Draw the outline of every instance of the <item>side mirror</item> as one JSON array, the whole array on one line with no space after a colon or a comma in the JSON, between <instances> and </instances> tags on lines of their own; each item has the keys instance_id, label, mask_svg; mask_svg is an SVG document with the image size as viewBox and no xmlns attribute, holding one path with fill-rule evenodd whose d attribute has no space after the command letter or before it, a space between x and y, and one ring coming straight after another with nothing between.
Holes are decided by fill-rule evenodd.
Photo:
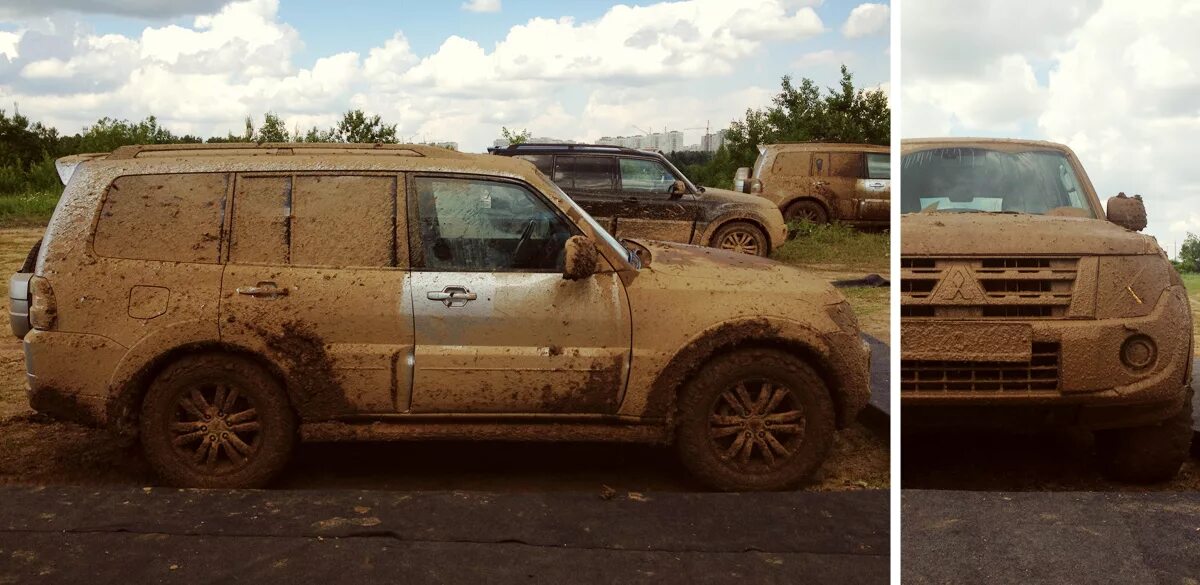
<instances>
[{"instance_id":1,"label":"side mirror","mask_svg":"<svg viewBox=\"0 0 1200 585\"><path fill-rule=\"evenodd\" d=\"M681 196L687 192L687 188L686 183L682 180L675 180L670 189L670 194L675 197Z\"/></svg>"},{"instance_id":2,"label":"side mirror","mask_svg":"<svg viewBox=\"0 0 1200 585\"><path fill-rule=\"evenodd\" d=\"M565 244L565 256L563 278L571 281L587 278L595 274L597 269L599 252L594 242L586 236L577 235L569 238Z\"/></svg>"},{"instance_id":3,"label":"side mirror","mask_svg":"<svg viewBox=\"0 0 1200 585\"><path fill-rule=\"evenodd\" d=\"M1109 198L1107 202L1107 217L1108 221L1134 231L1140 231L1147 226L1147 214L1141 195L1129 197L1121 191L1117 196Z\"/></svg>"},{"instance_id":4,"label":"side mirror","mask_svg":"<svg viewBox=\"0 0 1200 585\"><path fill-rule=\"evenodd\" d=\"M735 190L744 193L748 193L747 183L750 175L750 167L741 167L736 170L734 180Z\"/></svg>"}]
</instances>

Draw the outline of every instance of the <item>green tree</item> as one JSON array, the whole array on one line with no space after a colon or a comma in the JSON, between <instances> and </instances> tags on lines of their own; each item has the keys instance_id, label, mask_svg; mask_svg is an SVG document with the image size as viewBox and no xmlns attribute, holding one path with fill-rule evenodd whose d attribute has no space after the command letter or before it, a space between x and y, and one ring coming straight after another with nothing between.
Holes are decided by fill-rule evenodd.
<instances>
[{"instance_id":1,"label":"green tree","mask_svg":"<svg viewBox=\"0 0 1200 585\"><path fill-rule=\"evenodd\" d=\"M813 80L803 78L797 86L790 76L783 76L780 91L772 100L772 105L764 109L748 109L744 120L733 121L726 135L726 143L735 168L752 165L758 154L758 145L792 141L820 141L879 144L890 144L890 109L883 91L858 89L854 86L852 74L844 64L841 68L841 80L837 88L827 88L825 96Z\"/></svg>"},{"instance_id":2,"label":"green tree","mask_svg":"<svg viewBox=\"0 0 1200 585\"><path fill-rule=\"evenodd\" d=\"M361 109L354 109L345 113L342 119L331 131L332 139L337 142L360 143L396 143L396 124L390 125L383 123L379 115L367 116Z\"/></svg>"},{"instance_id":3,"label":"green tree","mask_svg":"<svg viewBox=\"0 0 1200 585\"><path fill-rule=\"evenodd\" d=\"M504 126L502 126L501 132L502 138L510 144L523 144L528 142L531 138L531 134L526 128L519 131L511 130Z\"/></svg>"},{"instance_id":4,"label":"green tree","mask_svg":"<svg viewBox=\"0 0 1200 585\"><path fill-rule=\"evenodd\" d=\"M1178 257L1179 264L1182 272L1200 272L1200 238L1195 234L1188 232L1180 249Z\"/></svg>"},{"instance_id":5,"label":"green tree","mask_svg":"<svg viewBox=\"0 0 1200 585\"><path fill-rule=\"evenodd\" d=\"M272 112L267 112L264 116L264 121L254 134L254 141L258 143L267 143L290 142L290 136L285 123L278 115Z\"/></svg>"},{"instance_id":6,"label":"green tree","mask_svg":"<svg viewBox=\"0 0 1200 585\"><path fill-rule=\"evenodd\" d=\"M93 125L85 128L78 146L79 152L108 152L120 146L142 144L163 144L189 142L202 142L197 136L178 136L158 124L156 117L152 115L138 122L103 117Z\"/></svg>"}]
</instances>

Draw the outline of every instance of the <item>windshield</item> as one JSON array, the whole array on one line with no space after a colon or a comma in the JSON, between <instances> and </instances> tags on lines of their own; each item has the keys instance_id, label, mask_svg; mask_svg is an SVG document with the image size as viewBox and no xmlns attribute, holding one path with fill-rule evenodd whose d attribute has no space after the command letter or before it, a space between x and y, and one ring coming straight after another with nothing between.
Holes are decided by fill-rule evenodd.
<instances>
[{"instance_id":1,"label":"windshield","mask_svg":"<svg viewBox=\"0 0 1200 585\"><path fill-rule=\"evenodd\" d=\"M1095 214L1070 161L1063 153L1056 151L1005 152L981 148L946 147L904 154L902 161L902 213L927 212L998 212L1067 215L1095 218Z\"/></svg>"},{"instance_id":2,"label":"windshield","mask_svg":"<svg viewBox=\"0 0 1200 585\"><path fill-rule=\"evenodd\" d=\"M619 253L624 255L631 264L640 269L641 265L640 260L635 253L624 246L615 238L604 229L585 211L568 196L551 180L544 181L554 189L568 206L578 211L581 218L602 238L603 242Z\"/></svg>"}]
</instances>

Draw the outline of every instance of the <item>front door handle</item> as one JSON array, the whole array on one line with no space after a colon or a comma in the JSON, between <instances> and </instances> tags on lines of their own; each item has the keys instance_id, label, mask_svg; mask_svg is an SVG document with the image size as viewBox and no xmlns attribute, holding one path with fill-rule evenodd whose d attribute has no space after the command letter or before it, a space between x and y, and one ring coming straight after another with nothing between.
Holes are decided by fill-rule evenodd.
<instances>
[{"instance_id":1,"label":"front door handle","mask_svg":"<svg viewBox=\"0 0 1200 585\"><path fill-rule=\"evenodd\" d=\"M427 299L442 302L445 306L450 307L462 306L471 301L477 300L477 294L469 291L466 287L457 285L446 286L442 291L427 291Z\"/></svg>"},{"instance_id":2,"label":"front door handle","mask_svg":"<svg viewBox=\"0 0 1200 585\"><path fill-rule=\"evenodd\" d=\"M286 296L290 293L288 288L278 288L274 282L260 282L255 286L239 287L235 290L239 294L261 298L272 298L282 296Z\"/></svg>"}]
</instances>

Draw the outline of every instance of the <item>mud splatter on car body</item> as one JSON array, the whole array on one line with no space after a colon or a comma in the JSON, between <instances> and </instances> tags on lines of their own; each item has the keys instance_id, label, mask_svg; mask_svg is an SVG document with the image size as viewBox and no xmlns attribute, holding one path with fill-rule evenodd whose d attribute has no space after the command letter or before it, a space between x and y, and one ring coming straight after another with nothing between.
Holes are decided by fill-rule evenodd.
<instances>
[{"instance_id":1,"label":"mud splatter on car body","mask_svg":"<svg viewBox=\"0 0 1200 585\"><path fill-rule=\"evenodd\" d=\"M763 145L753 167L740 169L734 187L767 199L778 207L787 222L807 220L819 223L835 221L852 225L877 227L887 226L890 220L890 180L889 147L876 145L807 142Z\"/></svg>"},{"instance_id":2,"label":"mud splatter on car body","mask_svg":"<svg viewBox=\"0 0 1200 585\"><path fill-rule=\"evenodd\" d=\"M40 411L130 433L137 429L138 408L157 373L194 352L228 352L279 380L304 437L342 439L449 437L490 439L540 436L558 439L670 442L675 394L710 358L743 347L777 347L821 372L843 426L866 404L869 356L844 297L821 278L766 259L711 248L637 240L623 246L527 161L504 157L464 154L423 146L266 144L124 147L106 155L90 155L76 166L50 224L35 266L33 306L53 307L31 311L32 330L24 337L32 405Z\"/></svg>"}]
</instances>

